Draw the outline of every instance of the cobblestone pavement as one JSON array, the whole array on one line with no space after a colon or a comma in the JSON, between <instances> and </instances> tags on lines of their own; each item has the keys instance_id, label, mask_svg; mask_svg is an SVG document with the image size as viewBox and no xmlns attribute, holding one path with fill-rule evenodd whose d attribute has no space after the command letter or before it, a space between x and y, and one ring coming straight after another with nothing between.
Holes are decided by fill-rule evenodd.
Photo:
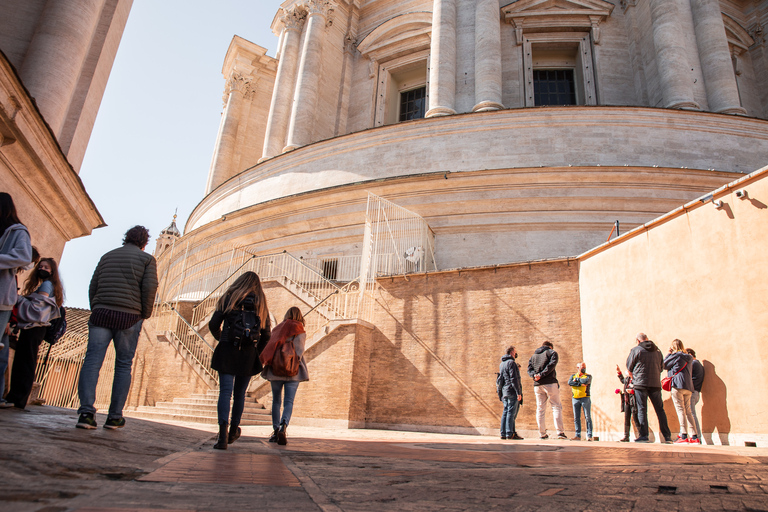
<instances>
[{"instance_id":1,"label":"cobblestone pavement","mask_svg":"<svg viewBox=\"0 0 768 512\"><path fill-rule=\"evenodd\" d=\"M768 449L762 448L594 443L548 440L502 441L492 437L361 430L337 430L291 426L287 447L267 443L268 427L245 427L241 438L226 451L212 451L213 428L184 424L165 424L129 418L126 427L117 431L75 429L76 413L72 410L32 406L28 411L0 410L0 472L3 482L0 512L40 512L219 511L281 510L334 512L338 511L583 510L739 510L768 511ZM106 417L97 415L100 425Z\"/></svg>"}]
</instances>

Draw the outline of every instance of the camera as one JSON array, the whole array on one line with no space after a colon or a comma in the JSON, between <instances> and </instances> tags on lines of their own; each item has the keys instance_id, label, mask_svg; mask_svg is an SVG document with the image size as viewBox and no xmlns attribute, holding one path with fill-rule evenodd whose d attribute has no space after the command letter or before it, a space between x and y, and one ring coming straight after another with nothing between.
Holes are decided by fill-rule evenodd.
<instances>
[{"instance_id":1,"label":"camera","mask_svg":"<svg viewBox=\"0 0 768 512\"><path fill-rule=\"evenodd\" d=\"M740 199L745 199L749 196L748 195L746 190L739 190L735 192L736 197Z\"/></svg>"}]
</instances>

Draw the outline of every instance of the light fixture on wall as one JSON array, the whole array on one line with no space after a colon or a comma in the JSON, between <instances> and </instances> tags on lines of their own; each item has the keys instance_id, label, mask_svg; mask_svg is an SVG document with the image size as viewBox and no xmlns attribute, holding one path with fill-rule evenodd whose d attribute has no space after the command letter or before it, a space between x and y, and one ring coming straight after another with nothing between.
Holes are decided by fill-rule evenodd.
<instances>
[{"instance_id":1,"label":"light fixture on wall","mask_svg":"<svg viewBox=\"0 0 768 512\"><path fill-rule=\"evenodd\" d=\"M709 194L699 199L699 201L703 203L712 202L712 204L714 204L717 209L722 209L724 205L724 203L720 200L715 200L713 194Z\"/></svg>"},{"instance_id":2,"label":"light fixture on wall","mask_svg":"<svg viewBox=\"0 0 768 512\"><path fill-rule=\"evenodd\" d=\"M748 198L748 195L747 190L740 190L735 192L736 197L743 200Z\"/></svg>"}]
</instances>

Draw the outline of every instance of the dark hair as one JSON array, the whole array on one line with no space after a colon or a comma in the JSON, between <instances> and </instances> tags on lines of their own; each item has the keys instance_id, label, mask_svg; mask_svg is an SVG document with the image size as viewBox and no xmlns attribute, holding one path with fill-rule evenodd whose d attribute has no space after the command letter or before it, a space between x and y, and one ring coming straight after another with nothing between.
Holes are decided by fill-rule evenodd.
<instances>
[{"instance_id":1,"label":"dark hair","mask_svg":"<svg viewBox=\"0 0 768 512\"><path fill-rule=\"evenodd\" d=\"M509 346L506 350L506 354L508 355L512 355L514 353L515 347L513 346Z\"/></svg>"},{"instance_id":2,"label":"dark hair","mask_svg":"<svg viewBox=\"0 0 768 512\"><path fill-rule=\"evenodd\" d=\"M149 233L148 229L143 226L138 225L129 229L125 234L123 241L123 245L129 244L129 243L143 249L147 244L149 240Z\"/></svg>"},{"instance_id":3,"label":"dark hair","mask_svg":"<svg viewBox=\"0 0 768 512\"><path fill-rule=\"evenodd\" d=\"M685 349L687 353L695 358L696 358L696 354L693 348L687 348Z\"/></svg>"},{"instance_id":4,"label":"dark hair","mask_svg":"<svg viewBox=\"0 0 768 512\"><path fill-rule=\"evenodd\" d=\"M35 264L37 264L38 263L40 259L40 255L38 250L35 246L31 246L32 251L32 255L31 262Z\"/></svg>"},{"instance_id":5,"label":"dark hair","mask_svg":"<svg viewBox=\"0 0 768 512\"><path fill-rule=\"evenodd\" d=\"M16 209L11 195L5 192L0 192L0 236L2 236L7 228L15 224L22 224L18 217Z\"/></svg>"},{"instance_id":6,"label":"dark hair","mask_svg":"<svg viewBox=\"0 0 768 512\"><path fill-rule=\"evenodd\" d=\"M548 348L553 349L553 343L550 341L544 341L542 345L545 346L550 347Z\"/></svg>"},{"instance_id":7,"label":"dark hair","mask_svg":"<svg viewBox=\"0 0 768 512\"><path fill-rule=\"evenodd\" d=\"M58 272L58 266L56 262L53 258L42 258L35 266L28 278L22 295L28 295L34 292L41 285L44 280L38 276L37 272L40 266L43 262L47 262L51 269L51 275L47 280L51 282L54 288L53 295L58 306L62 306L64 298L64 293L63 286L60 280Z\"/></svg>"},{"instance_id":8,"label":"dark hair","mask_svg":"<svg viewBox=\"0 0 768 512\"><path fill-rule=\"evenodd\" d=\"M255 309L260 320L262 329L268 329L269 323L269 315L266 296L264 294L260 279L256 273L251 271L246 271L235 280L217 302L216 306L216 310L227 313L234 309L244 298L250 294L255 295Z\"/></svg>"}]
</instances>

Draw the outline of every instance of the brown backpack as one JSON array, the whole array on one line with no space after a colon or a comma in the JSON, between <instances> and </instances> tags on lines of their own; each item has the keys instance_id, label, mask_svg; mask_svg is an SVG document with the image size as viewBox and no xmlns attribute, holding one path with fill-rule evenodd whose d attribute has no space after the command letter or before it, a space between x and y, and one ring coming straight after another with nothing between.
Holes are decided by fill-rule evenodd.
<instances>
[{"instance_id":1,"label":"brown backpack","mask_svg":"<svg viewBox=\"0 0 768 512\"><path fill-rule=\"evenodd\" d=\"M275 376L286 377L294 377L299 373L300 359L296 353L293 341L293 337L285 340L280 346L276 347L270 366L272 372Z\"/></svg>"}]
</instances>

